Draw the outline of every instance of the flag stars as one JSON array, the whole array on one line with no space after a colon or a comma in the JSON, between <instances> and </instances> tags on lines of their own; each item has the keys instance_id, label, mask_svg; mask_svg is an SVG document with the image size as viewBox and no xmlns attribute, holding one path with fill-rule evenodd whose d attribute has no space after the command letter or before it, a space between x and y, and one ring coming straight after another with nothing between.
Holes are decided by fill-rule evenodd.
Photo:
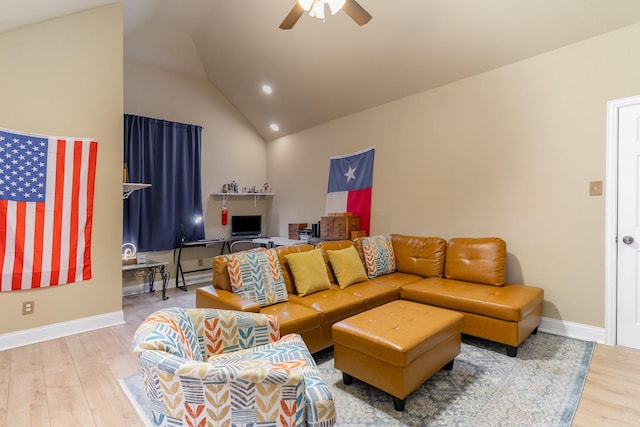
<instances>
[{"instance_id":1,"label":"flag stars","mask_svg":"<svg viewBox=\"0 0 640 427\"><path fill-rule=\"evenodd\" d=\"M46 168L48 143L46 139L28 137L0 131L0 182L5 189L0 196L0 200L29 201L36 201L43 200L46 193ZM38 198L37 193L42 193L43 197Z\"/></svg>"},{"instance_id":2,"label":"flag stars","mask_svg":"<svg viewBox=\"0 0 640 427\"><path fill-rule=\"evenodd\" d=\"M347 183L352 179L356 179L355 174L355 172L357 168L358 167L354 168L351 166L350 165L348 171L344 174L347 178Z\"/></svg>"}]
</instances>

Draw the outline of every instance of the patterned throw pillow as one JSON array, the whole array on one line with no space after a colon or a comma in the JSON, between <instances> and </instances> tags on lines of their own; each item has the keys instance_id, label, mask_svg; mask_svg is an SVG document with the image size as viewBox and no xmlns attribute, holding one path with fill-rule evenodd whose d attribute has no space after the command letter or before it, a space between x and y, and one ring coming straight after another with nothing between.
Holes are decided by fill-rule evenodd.
<instances>
[{"instance_id":1,"label":"patterned throw pillow","mask_svg":"<svg viewBox=\"0 0 640 427\"><path fill-rule=\"evenodd\" d=\"M233 292L238 295L255 302L263 307L282 302L289 301L280 264L274 249L260 252L239 252L228 256L228 271Z\"/></svg>"},{"instance_id":2,"label":"patterned throw pillow","mask_svg":"<svg viewBox=\"0 0 640 427\"><path fill-rule=\"evenodd\" d=\"M366 237L362 239L362 243L364 256L368 277L373 278L386 274L392 273L396 271L396 262L390 235L377 235L379 236Z\"/></svg>"}]
</instances>

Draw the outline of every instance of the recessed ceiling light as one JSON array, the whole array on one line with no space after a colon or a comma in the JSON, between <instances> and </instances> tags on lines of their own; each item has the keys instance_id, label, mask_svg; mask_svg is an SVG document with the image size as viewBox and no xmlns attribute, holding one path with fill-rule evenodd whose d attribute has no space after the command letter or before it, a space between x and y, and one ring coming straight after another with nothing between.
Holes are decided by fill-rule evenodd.
<instances>
[{"instance_id":1,"label":"recessed ceiling light","mask_svg":"<svg viewBox=\"0 0 640 427\"><path fill-rule=\"evenodd\" d=\"M279 125L275 123L272 123L270 126L270 127L274 132L278 132L280 129Z\"/></svg>"},{"instance_id":2,"label":"recessed ceiling light","mask_svg":"<svg viewBox=\"0 0 640 427\"><path fill-rule=\"evenodd\" d=\"M271 86L267 84L263 84L262 87L262 91L266 94L272 94L273 90Z\"/></svg>"}]
</instances>

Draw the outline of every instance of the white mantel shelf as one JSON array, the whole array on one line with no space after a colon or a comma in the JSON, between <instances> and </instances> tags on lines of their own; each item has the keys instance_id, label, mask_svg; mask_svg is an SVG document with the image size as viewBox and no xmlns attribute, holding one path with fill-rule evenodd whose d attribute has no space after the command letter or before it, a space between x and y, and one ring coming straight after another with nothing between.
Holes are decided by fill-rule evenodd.
<instances>
[{"instance_id":1,"label":"white mantel shelf","mask_svg":"<svg viewBox=\"0 0 640 427\"><path fill-rule=\"evenodd\" d=\"M151 184L139 183L123 183L123 199L127 199L134 191L140 190L146 188L151 187Z\"/></svg>"},{"instance_id":2,"label":"white mantel shelf","mask_svg":"<svg viewBox=\"0 0 640 427\"><path fill-rule=\"evenodd\" d=\"M225 206L229 196L234 197L242 196L245 197L254 197L254 207L255 207L260 196L266 196L264 197L274 196L274 193L225 193L220 192L216 193L213 193L212 196L222 196L223 200L223 206Z\"/></svg>"}]
</instances>

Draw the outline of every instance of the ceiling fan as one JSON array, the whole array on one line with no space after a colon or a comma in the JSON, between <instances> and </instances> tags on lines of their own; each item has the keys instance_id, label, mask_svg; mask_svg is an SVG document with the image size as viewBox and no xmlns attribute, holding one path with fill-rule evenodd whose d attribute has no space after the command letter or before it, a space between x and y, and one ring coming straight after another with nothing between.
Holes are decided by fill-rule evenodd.
<instances>
[{"instance_id":1,"label":"ceiling fan","mask_svg":"<svg viewBox=\"0 0 640 427\"><path fill-rule=\"evenodd\" d=\"M303 14L308 11L310 16L315 17L320 19L324 19L324 14L325 4L329 5L332 15L336 13L340 10L344 10L357 24L361 26L369 22L372 17L367 11L354 0L298 0L292 9L279 26L280 29L287 30L292 28Z\"/></svg>"}]
</instances>

